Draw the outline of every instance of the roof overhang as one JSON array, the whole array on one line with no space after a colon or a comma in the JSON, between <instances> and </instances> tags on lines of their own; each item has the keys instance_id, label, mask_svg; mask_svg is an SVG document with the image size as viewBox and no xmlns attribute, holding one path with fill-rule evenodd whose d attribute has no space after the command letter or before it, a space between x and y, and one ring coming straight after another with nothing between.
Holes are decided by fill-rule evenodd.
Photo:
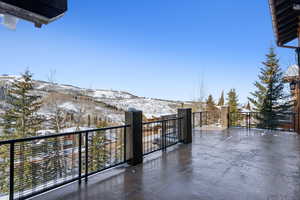
<instances>
[{"instance_id":1,"label":"roof overhang","mask_svg":"<svg viewBox=\"0 0 300 200\"><path fill-rule=\"evenodd\" d=\"M67 10L67 0L50 0L52 1L46 0L0 0L0 13L9 15L26 20L32 22L38 27L39 27L43 24L47 24L63 16Z\"/></svg>"},{"instance_id":2,"label":"roof overhang","mask_svg":"<svg viewBox=\"0 0 300 200\"><path fill-rule=\"evenodd\" d=\"M299 20L300 12L300 1L298 0L269 0L269 3L272 17L273 27L275 34L278 46L284 46L288 47L287 44L298 37Z\"/></svg>"}]
</instances>

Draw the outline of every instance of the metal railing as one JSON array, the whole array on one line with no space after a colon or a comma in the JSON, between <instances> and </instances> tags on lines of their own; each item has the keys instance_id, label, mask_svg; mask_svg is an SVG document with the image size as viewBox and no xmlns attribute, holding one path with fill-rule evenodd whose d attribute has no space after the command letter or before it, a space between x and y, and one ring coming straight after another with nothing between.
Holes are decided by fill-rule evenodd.
<instances>
[{"instance_id":1,"label":"metal railing","mask_svg":"<svg viewBox=\"0 0 300 200\"><path fill-rule=\"evenodd\" d=\"M82 179L88 180L88 176L116 166L126 162L126 129L129 125L104 128L51 135L42 136L4 141L0 141L0 168L2 169L0 173L0 193L12 199L16 198L21 199L28 198L56 188L75 181L81 182Z\"/></svg>"},{"instance_id":2,"label":"metal railing","mask_svg":"<svg viewBox=\"0 0 300 200\"><path fill-rule=\"evenodd\" d=\"M288 112L287 113L275 114L277 115L272 114L268 115L268 113L264 113L264 114L257 112L236 112L234 113L230 113L229 116L229 126L234 127L256 128L266 129L270 129L286 131L295 131L296 127L296 120L297 114Z\"/></svg>"},{"instance_id":3,"label":"metal railing","mask_svg":"<svg viewBox=\"0 0 300 200\"><path fill-rule=\"evenodd\" d=\"M193 128L200 127L204 126L203 125L203 121L206 116L206 113L202 112L193 112L192 115L192 124Z\"/></svg>"},{"instance_id":4,"label":"metal railing","mask_svg":"<svg viewBox=\"0 0 300 200\"><path fill-rule=\"evenodd\" d=\"M172 118L168 119L151 122L149 122L143 123L143 155L147 155L154 152L161 150L165 150L168 147L175 145L179 142L181 142L181 127L182 119L184 118L176 118L170 119Z\"/></svg>"},{"instance_id":5,"label":"metal railing","mask_svg":"<svg viewBox=\"0 0 300 200\"><path fill-rule=\"evenodd\" d=\"M0 172L0 198L19 199L26 199L57 188L75 181L81 182L83 178L86 182L89 176L98 173L107 169L121 165L131 160L126 151L132 144L126 144L132 133L131 125L120 126L64 133L3 141L0 141ZM169 117L158 121L142 123L142 144L143 156L147 155L160 150L165 150L169 147L183 141L182 137L184 118L175 116L176 118Z\"/></svg>"},{"instance_id":6,"label":"metal railing","mask_svg":"<svg viewBox=\"0 0 300 200\"><path fill-rule=\"evenodd\" d=\"M217 110L219 111L208 111L196 112L192 113L192 122L193 128L206 126L210 126L214 125L216 126L220 125L221 121L221 111Z\"/></svg>"}]
</instances>

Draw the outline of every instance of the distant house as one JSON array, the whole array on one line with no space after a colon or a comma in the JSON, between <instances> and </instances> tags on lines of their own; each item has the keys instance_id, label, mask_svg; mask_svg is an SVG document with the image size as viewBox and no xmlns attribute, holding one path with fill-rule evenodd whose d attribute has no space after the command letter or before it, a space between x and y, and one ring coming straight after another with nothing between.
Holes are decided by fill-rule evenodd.
<instances>
[{"instance_id":1,"label":"distant house","mask_svg":"<svg viewBox=\"0 0 300 200\"><path fill-rule=\"evenodd\" d=\"M287 70L284 75L284 81L285 83L289 83L290 85L290 87L291 93L295 100L296 100L296 92L295 94L296 88L296 84L299 73L299 69L298 65L291 65Z\"/></svg>"},{"instance_id":2,"label":"distant house","mask_svg":"<svg viewBox=\"0 0 300 200\"><path fill-rule=\"evenodd\" d=\"M299 73L299 69L298 65L294 64L296 65L291 65L287 70L285 74L285 77L297 77Z\"/></svg>"},{"instance_id":3,"label":"distant house","mask_svg":"<svg viewBox=\"0 0 300 200\"><path fill-rule=\"evenodd\" d=\"M284 82L290 84L290 90L292 98L294 102L294 106L293 111L294 113L298 113L298 106L300 102L298 102L297 93L297 82L299 79L299 66L295 64L296 65L291 65L287 70L284 75ZM294 127L297 132L300 130L299 117L300 116L296 114L294 117Z\"/></svg>"}]
</instances>

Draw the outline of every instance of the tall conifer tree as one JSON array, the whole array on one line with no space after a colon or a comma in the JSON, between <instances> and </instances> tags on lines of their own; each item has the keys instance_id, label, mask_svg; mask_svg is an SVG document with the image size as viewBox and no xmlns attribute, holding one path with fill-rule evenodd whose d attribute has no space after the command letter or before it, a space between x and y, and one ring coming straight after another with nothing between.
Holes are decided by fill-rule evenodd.
<instances>
[{"instance_id":1,"label":"tall conifer tree","mask_svg":"<svg viewBox=\"0 0 300 200\"><path fill-rule=\"evenodd\" d=\"M271 47L268 54L266 56L266 60L262 63L263 67L260 69L259 80L254 83L254 84L257 89L256 91L251 93L252 97L248 98L254 107L253 110L261 114L256 118L259 122L259 128L264 128L273 129L279 126L279 119L282 119L287 111L291 108L291 103L288 99L288 97L284 94L283 73L280 68L279 64L279 60L275 52L274 48Z\"/></svg>"},{"instance_id":2,"label":"tall conifer tree","mask_svg":"<svg viewBox=\"0 0 300 200\"><path fill-rule=\"evenodd\" d=\"M224 98L224 91L222 91L222 93L218 103L218 106L224 106L225 101Z\"/></svg>"},{"instance_id":3,"label":"tall conifer tree","mask_svg":"<svg viewBox=\"0 0 300 200\"><path fill-rule=\"evenodd\" d=\"M237 113L238 111L238 96L235 89L231 89L228 93L228 95L227 99L229 108L231 113Z\"/></svg>"},{"instance_id":4,"label":"tall conifer tree","mask_svg":"<svg viewBox=\"0 0 300 200\"><path fill-rule=\"evenodd\" d=\"M33 86L32 75L27 69L24 74L21 75L21 78L15 80L9 88L8 91L7 103L9 107L2 117L4 122L1 125L4 131L4 139L12 139L36 136L36 132L40 129L43 120L42 116L37 113L42 104L41 96L39 96L33 93ZM37 171L41 168L37 166L31 160L30 154L34 144L29 144L29 142L25 142L23 143L19 143L16 149L16 153L18 153L18 157L19 163L15 170L16 177L15 180L17 190L22 191L31 185L35 185L35 181L39 175ZM8 188L6 187L7 182L5 174L7 174L7 168L1 168L0 192L7 192ZM1 147L1 158L5 161L1 163L4 165L9 162L8 155L8 147ZM32 172L37 172L36 174L32 174ZM38 170L33 170L34 168Z\"/></svg>"},{"instance_id":5,"label":"tall conifer tree","mask_svg":"<svg viewBox=\"0 0 300 200\"><path fill-rule=\"evenodd\" d=\"M209 95L207 100L206 103L206 107L207 115L204 115L208 118L205 120L208 124L206 125L213 124L214 124L218 122L220 118L220 114L219 110L216 106L215 102L212 95Z\"/></svg>"},{"instance_id":6,"label":"tall conifer tree","mask_svg":"<svg viewBox=\"0 0 300 200\"><path fill-rule=\"evenodd\" d=\"M3 116L3 125L5 136L10 139L13 138L20 138L32 136L36 136L36 133L40 128L43 121L43 117L37 113L40 108L41 108L42 104L41 96L35 95L33 92L33 86L32 75L27 69L24 74L22 74L21 78L14 81L8 91L8 97L7 103L9 104L9 108Z\"/></svg>"},{"instance_id":7,"label":"tall conifer tree","mask_svg":"<svg viewBox=\"0 0 300 200\"><path fill-rule=\"evenodd\" d=\"M212 95L209 95L206 102L206 110L209 111L214 111L216 109L216 105Z\"/></svg>"},{"instance_id":8,"label":"tall conifer tree","mask_svg":"<svg viewBox=\"0 0 300 200\"><path fill-rule=\"evenodd\" d=\"M235 89L231 89L228 93L228 95L227 99L230 113L230 117L231 125L237 125L239 118L239 113L238 115L239 110L238 105L239 104L238 101L238 96Z\"/></svg>"},{"instance_id":9,"label":"tall conifer tree","mask_svg":"<svg viewBox=\"0 0 300 200\"><path fill-rule=\"evenodd\" d=\"M251 106L249 101L245 107L247 110L251 111Z\"/></svg>"}]
</instances>

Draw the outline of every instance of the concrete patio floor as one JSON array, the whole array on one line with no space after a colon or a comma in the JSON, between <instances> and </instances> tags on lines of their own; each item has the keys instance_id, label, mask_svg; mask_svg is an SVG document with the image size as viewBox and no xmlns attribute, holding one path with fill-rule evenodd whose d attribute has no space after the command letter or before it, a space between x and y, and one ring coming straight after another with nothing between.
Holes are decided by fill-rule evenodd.
<instances>
[{"instance_id":1,"label":"concrete patio floor","mask_svg":"<svg viewBox=\"0 0 300 200\"><path fill-rule=\"evenodd\" d=\"M272 132L264 130L250 130L234 128L222 131L194 131L194 141L192 145L179 145L169 150L165 153L159 153L146 157L143 165L132 167L119 167L91 177L87 184L83 181L81 185L74 183L34 198L46 200L54 199L69 200L154 200L211 200L288 200L300 200L300 139L298 135L281 132Z\"/></svg>"}]
</instances>

